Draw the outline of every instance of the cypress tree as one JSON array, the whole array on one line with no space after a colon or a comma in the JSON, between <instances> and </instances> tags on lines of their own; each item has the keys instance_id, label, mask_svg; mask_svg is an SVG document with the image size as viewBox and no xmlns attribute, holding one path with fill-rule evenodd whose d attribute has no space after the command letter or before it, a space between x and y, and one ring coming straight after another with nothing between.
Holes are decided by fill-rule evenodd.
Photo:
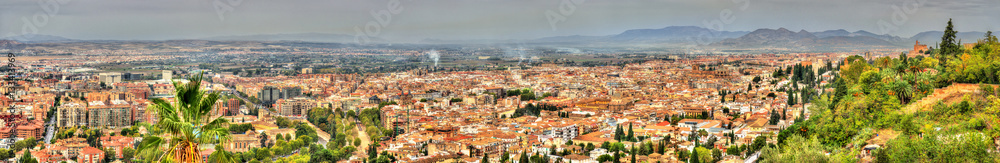
<instances>
[{"instance_id":1,"label":"cypress tree","mask_svg":"<svg viewBox=\"0 0 1000 163\"><path fill-rule=\"evenodd\" d=\"M635 137L634 136L632 124L630 123L629 125L627 138L625 138L631 141L635 141Z\"/></svg>"},{"instance_id":2,"label":"cypress tree","mask_svg":"<svg viewBox=\"0 0 1000 163\"><path fill-rule=\"evenodd\" d=\"M689 159L689 163L698 163L700 162L698 158L698 154L696 149L693 149L691 154L690 155Z\"/></svg>"},{"instance_id":3,"label":"cypress tree","mask_svg":"<svg viewBox=\"0 0 1000 163\"><path fill-rule=\"evenodd\" d=\"M504 162L508 162L510 158L510 156L509 152L505 151L504 152L502 156L501 155L501 160L499 161Z\"/></svg>"},{"instance_id":4,"label":"cypress tree","mask_svg":"<svg viewBox=\"0 0 1000 163\"><path fill-rule=\"evenodd\" d=\"M632 151L630 155L631 155L631 163L636 163L636 159L635 154L636 156L636 150L634 146L632 147Z\"/></svg>"},{"instance_id":5,"label":"cypress tree","mask_svg":"<svg viewBox=\"0 0 1000 163\"><path fill-rule=\"evenodd\" d=\"M957 32L953 30L953 25L951 19L949 19L941 41L939 45L939 51L938 56L940 59L940 65L946 65L948 57L952 56L959 53L959 46L956 42L956 36Z\"/></svg>"},{"instance_id":6,"label":"cypress tree","mask_svg":"<svg viewBox=\"0 0 1000 163\"><path fill-rule=\"evenodd\" d=\"M624 133L622 129L621 130L621 125L619 125L621 124L617 125L615 133L615 140L617 141L621 141L621 140L624 135Z\"/></svg>"},{"instance_id":7,"label":"cypress tree","mask_svg":"<svg viewBox=\"0 0 1000 163\"><path fill-rule=\"evenodd\" d=\"M528 156L526 152L522 151L522 152L519 158L519 162L522 163L528 163L530 161Z\"/></svg>"}]
</instances>

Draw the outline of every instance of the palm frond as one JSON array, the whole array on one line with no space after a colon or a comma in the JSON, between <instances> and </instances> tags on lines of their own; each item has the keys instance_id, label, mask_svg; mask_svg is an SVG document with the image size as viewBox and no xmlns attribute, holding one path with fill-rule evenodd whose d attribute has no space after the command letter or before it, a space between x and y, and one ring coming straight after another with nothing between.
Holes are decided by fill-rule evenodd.
<instances>
[{"instance_id":1,"label":"palm frond","mask_svg":"<svg viewBox=\"0 0 1000 163\"><path fill-rule=\"evenodd\" d=\"M176 113L177 109L172 105L168 102L162 99L158 98L150 99L153 103L152 107L148 107L154 111L157 112L158 117L162 120L169 119L176 121L181 121L177 118L179 118Z\"/></svg>"},{"instance_id":2,"label":"palm frond","mask_svg":"<svg viewBox=\"0 0 1000 163\"><path fill-rule=\"evenodd\" d=\"M183 132L190 131L193 126L189 123L175 121L170 119L165 119L159 121L156 126L165 131L169 134L176 135L182 135Z\"/></svg>"},{"instance_id":3,"label":"palm frond","mask_svg":"<svg viewBox=\"0 0 1000 163\"><path fill-rule=\"evenodd\" d=\"M136 155L143 159L148 161L155 160L159 160L164 153L161 147L166 143L161 137L153 136L145 136L139 144L137 149L137 153Z\"/></svg>"},{"instance_id":4,"label":"palm frond","mask_svg":"<svg viewBox=\"0 0 1000 163\"><path fill-rule=\"evenodd\" d=\"M173 82L175 89L175 102L171 103L161 99L152 99L154 105L150 107L161 120L155 124L142 123L138 124L145 127L155 136L148 136L140 143L138 153L145 160L151 162L203 162L198 144L215 143L217 151L210 155L213 162L236 162L233 158L233 154L225 151L221 144L229 141L228 123L226 119L217 118L209 120L211 109L219 98L218 93L206 93L199 88L203 74L192 77L189 83L184 84L177 82Z\"/></svg>"},{"instance_id":5,"label":"palm frond","mask_svg":"<svg viewBox=\"0 0 1000 163\"><path fill-rule=\"evenodd\" d=\"M202 143L224 143L229 142L230 138L229 136L229 132L227 128L213 128L211 129L204 129L201 131L201 135L198 137L198 141Z\"/></svg>"}]
</instances>

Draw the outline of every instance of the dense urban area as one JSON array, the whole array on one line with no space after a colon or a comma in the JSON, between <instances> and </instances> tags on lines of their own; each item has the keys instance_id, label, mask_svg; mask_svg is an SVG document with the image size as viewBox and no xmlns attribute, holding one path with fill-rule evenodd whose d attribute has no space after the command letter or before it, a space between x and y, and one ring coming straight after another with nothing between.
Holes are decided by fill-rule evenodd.
<instances>
[{"instance_id":1,"label":"dense urban area","mask_svg":"<svg viewBox=\"0 0 1000 163\"><path fill-rule=\"evenodd\" d=\"M205 41L201 40L25 43L8 40L1 42L12 64L4 68L0 114L0 162L36 163L149 162L317 162L386 163L395 162L610 163L725 162L999 162L1000 153L1000 102L997 85L1000 81L1000 44L990 31L975 41L957 41L950 21L941 40L920 40L905 48L873 48L794 53L786 49L747 49L737 52L689 54L660 49L598 48L519 45L382 45L363 45L278 41Z\"/></svg>"}]
</instances>

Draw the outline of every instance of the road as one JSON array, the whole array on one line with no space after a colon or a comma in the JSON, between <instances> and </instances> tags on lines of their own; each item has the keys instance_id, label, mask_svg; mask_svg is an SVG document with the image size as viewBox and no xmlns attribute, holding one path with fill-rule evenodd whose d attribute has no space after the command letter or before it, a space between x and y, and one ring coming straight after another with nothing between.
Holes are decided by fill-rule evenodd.
<instances>
[{"instance_id":1,"label":"road","mask_svg":"<svg viewBox=\"0 0 1000 163\"><path fill-rule=\"evenodd\" d=\"M303 122L314 129L317 133L317 134L320 138L320 140L318 140L318 142L321 146L325 147L328 141L329 142L331 139L331 135L324 131L318 128L311 123L306 120L302 120L302 122Z\"/></svg>"},{"instance_id":2,"label":"road","mask_svg":"<svg viewBox=\"0 0 1000 163\"><path fill-rule=\"evenodd\" d=\"M326 143L327 142L331 140L331 135L330 135L307 121L305 118L301 117L289 117L289 119L294 120L301 120L301 121L306 123L307 124L315 130L316 130L317 134L321 139L319 140L320 144L321 145L325 147ZM247 105L248 105L257 109L258 109L258 112L265 112L269 115L275 116L277 114L269 110L268 108L256 103L254 103L245 97L241 96L238 92L231 88L229 89L232 90L232 94L248 103Z\"/></svg>"},{"instance_id":3,"label":"road","mask_svg":"<svg viewBox=\"0 0 1000 163\"><path fill-rule=\"evenodd\" d=\"M55 118L51 118L49 122L45 125L47 125L47 130L45 138L45 143L47 144L51 144L51 141L55 132L55 123L56 119Z\"/></svg>"},{"instance_id":4,"label":"road","mask_svg":"<svg viewBox=\"0 0 1000 163\"><path fill-rule=\"evenodd\" d=\"M269 115L278 115L270 110L266 107L262 105L253 102L246 97L243 96L237 91L233 88L228 88L232 94L246 102L249 107L257 109L259 113L261 112L265 112ZM370 138L367 134L362 127L363 125L358 120L354 120L354 127L358 134L358 137L361 138L361 146L355 149L367 149L367 148L371 142ZM317 133L323 141L327 142L331 141L332 136L337 136L335 135L331 135L323 131L307 121L304 117L289 117L289 119L294 120L301 120L317 131ZM353 86L352 87L352 93L360 85L365 81L363 76L361 81ZM320 144L325 147L326 143ZM349 145L352 141L348 141Z\"/></svg>"},{"instance_id":5,"label":"road","mask_svg":"<svg viewBox=\"0 0 1000 163\"><path fill-rule=\"evenodd\" d=\"M745 163L752 163L756 162L759 157L761 153L760 151L759 151L755 153L749 157L743 162Z\"/></svg>"},{"instance_id":6,"label":"road","mask_svg":"<svg viewBox=\"0 0 1000 163\"><path fill-rule=\"evenodd\" d=\"M241 99L247 103L249 103L250 107L258 109L260 112L260 110L267 111L268 113L273 115L272 112L265 107L259 104L255 103L254 103L246 97L244 97L240 94L235 89L231 88L228 88L231 90L232 94Z\"/></svg>"}]
</instances>

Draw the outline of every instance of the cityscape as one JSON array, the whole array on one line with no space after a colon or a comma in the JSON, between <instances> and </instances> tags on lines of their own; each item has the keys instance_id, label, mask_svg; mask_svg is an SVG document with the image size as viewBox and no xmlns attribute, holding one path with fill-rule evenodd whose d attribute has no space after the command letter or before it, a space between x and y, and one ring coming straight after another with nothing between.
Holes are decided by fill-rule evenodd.
<instances>
[{"instance_id":1,"label":"cityscape","mask_svg":"<svg viewBox=\"0 0 1000 163\"><path fill-rule=\"evenodd\" d=\"M616 163L897 162L1000 162L1000 43L991 30L1000 25L1000 17L990 13L1000 10L1000 1L963 0L833 1L734 0L730 1L612 1L596 0L526 1L402 1L398 0L270 1L217 0L139 1L0 0L0 53L8 55L0 73L0 163L145 163L149 162L242 163Z\"/></svg>"}]
</instances>

